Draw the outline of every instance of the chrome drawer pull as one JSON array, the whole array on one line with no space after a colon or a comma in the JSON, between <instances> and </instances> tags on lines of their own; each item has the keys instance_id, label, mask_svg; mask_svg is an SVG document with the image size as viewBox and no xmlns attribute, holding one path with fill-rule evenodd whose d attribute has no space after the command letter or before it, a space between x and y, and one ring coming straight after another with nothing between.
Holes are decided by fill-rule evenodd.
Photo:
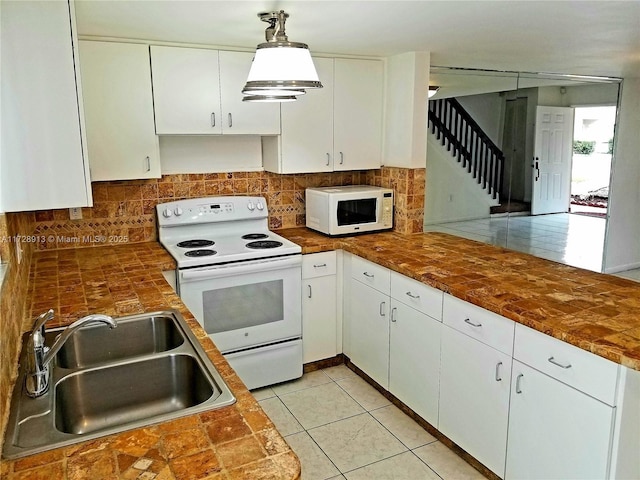
<instances>
[{"instance_id":1,"label":"chrome drawer pull","mask_svg":"<svg viewBox=\"0 0 640 480\"><path fill-rule=\"evenodd\" d=\"M216 126L215 113L211 113L211 127L215 127Z\"/></svg>"},{"instance_id":2,"label":"chrome drawer pull","mask_svg":"<svg viewBox=\"0 0 640 480\"><path fill-rule=\"evenodd\" d=\"M380 316L384 317L385 315L384 310L386 303L387 302L381 302L380 305Z\"/></svg>"},{"instance_id":3,"label":"chrome drawer pull","mask_svg":"<svg viewBox=\"0 0 640 480\"><path fill-rule=\"evenodd\" d=\"M228 124L230 128L233 126L232 115L231 113L228 113Z\"/></svg>"},{"instance_id":4,"label":"chrome drawer pull","mask_svg":"<svg viewBox=\"0 0 640 480\"><path fill-rule=\"evenodd\" d=\"M310 285L308 285L308 298L312 298L312 286Z\"/></svg>"},{"instance_id":5,"label":"chrome drawer pull","mask_svg":"<svg viewBox=\"0 0 640 480\"><path fill-rule=\"evenodd\" d=\"M397 307L393 307L391 311L391 322L396 322L395 314L397 313Z\"/></svg>"},{"instance_id":6,"label":"chrome drawer pull","mask_svg":"<svg viewBox=\"0 0 640 480\"><path fill-rule=\"evenodd\" d=\"M572 367L572 365L571 364L567 364L565 365L560 363L555 360L553 356L548 358L548 361L553 364L564 369L568 369Z\"/></svg>"},{"instance_id":7,"label":"chrome drawer pull","mask_svg":"<svg viewBox=\"0 0 640 480\"><path fill-rule=\"evenodd\" d=\"M326 152L327 158L326 166L329 166L330 162L330 155L331 154L327 153Z\"/></svg>"},{"instance_id":8,"label":"chrome drawer pull","mask_svg":"<svg viewBox=\"0 0 640 480\"><path fill-rule=\"evenodd\" d=\"M150 157L148 155L146 158L146 163L147 167L146 172L149 172L151 169L150 161Z\"/></svg>"},{"instance_id":9,"label":"chrome drawer pull","mask_svg":"<svg viewBox=\"0 0 640 480\"><path fill-rule=\"evenodd\" d=\"M482 324L480 323L476 323L472 322L469 318L467 318L463 321L466 323L472 326L477 328L482 327Z\"/></svg>"},{"instance_id":10,"label":"chrome drawer pull","mask_svg":"<svg viewBox=\"0 0 640 480\"><path fill-rule=\"evenodd\" d=\"M410 292L405 292L407 293L405 294L413 299L419 299L420 297L420 295L414 295L409 291Z\"/></svg>"},{"instance_id":11,"label":"chrome drawer pull","mask_svg":"<svg viewBox=\"0 0 640 480\"><path fill-rule=\"evenodd\" d=\"M371 274L367 272L363 272L363 276L364 275L369 278L374 278L374 274Z\"/></svg>"},{"instance_id":12,"label":"chrome drawer pull","mask_svg":"<svg viewBox=\"0 0 640 480\"><path fill-rule=\"evenodd\" d=\"M499 371L501 366L503 365L503 362L499 362L496 364L495 373L495 380L499 382L500 381L502 381L502 378Z\"/></svg>"},{"instance_id":13,"label":"chrome drawer pull","mask_svg":"<svg viewBox=\"0 0 640 480\"><path fill-rule=\"evenodd\" d=\"M313 264L314 268L320 268L325 267L328 265L325 263L321 264Z\"/></svg>"},{"instance_id":14,"label":"chrome drawer pull","mask_svg":"<svg viewBox=\"0 0 640 480\"><path fill-rule=\"evenodd\" d=\"M521 386L521 379L522 379L524 375L523 374L519 374L516 379L516 383L515 388L516 394L520 394L522 393Z\"/></svg>"},{"instance_id":15,"label":"chrome drawer pull","mask_svg":"<svg viewBox=\"0 0 640 480\"><path fill-rule=\"evenodd\" d=\"M343 152L339 152L340 158L340 162L339 162L341 166L344 162L344 157Z\"/></svg>"}]
</instances>

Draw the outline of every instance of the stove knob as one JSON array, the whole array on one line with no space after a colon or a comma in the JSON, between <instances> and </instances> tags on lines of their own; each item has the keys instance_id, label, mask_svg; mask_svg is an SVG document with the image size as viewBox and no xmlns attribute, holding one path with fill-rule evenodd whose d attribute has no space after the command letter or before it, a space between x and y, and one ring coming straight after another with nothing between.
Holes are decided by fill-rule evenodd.
<instances>
[{"instance_id":1,"label":"stove knob","mask_svg":"<svg viewBox=\"0 0 640 480\"><path fill-rule=\"evenodd\" d=\"M170 208L166 208L163 212L163 216L166 218L167 218L171 217L173 213L171 209Z\"/></svg>"},{"instance_id":2,"label":"stove knob","mask_svg":"<svg viewBox=\"0 0 640 480\"><path fill-rule=\"evenodd\" d=\"M255 208L255 204L254 206L253 202L249 201L247 205L247 209L248 207L249 211L253 211Z\"/></svg>"},{"instance_id":3,"label":"stove knob","mask_svg":"<svg viewBox=\"0 0 640 480\"><path fill-rule=\"evenodd\" d=\"M181 216L183 214L183 210L179 207L176 207L174 211L175 215L177 216Z\"/></svg>"},{"instance_id":4,"label":"stove knob","mask_svg":"<svg viewBox=\"0 0 640 480\"><path fill-rule=\"evenodd\" d=\"M264 205L259 201L256 206L258 210L262 211L264 209Z\"/></svg>"}]
</instances>

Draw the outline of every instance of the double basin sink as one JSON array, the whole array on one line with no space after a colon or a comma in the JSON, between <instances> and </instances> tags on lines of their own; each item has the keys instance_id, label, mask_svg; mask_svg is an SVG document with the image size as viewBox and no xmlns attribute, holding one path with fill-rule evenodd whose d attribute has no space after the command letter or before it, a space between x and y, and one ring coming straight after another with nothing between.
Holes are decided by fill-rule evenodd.
<instances>
[{"instance_id":1,"label":"double basin sink","mask_svg":"<svg viewBox=\"0 0 640 480\"><path fill-rule=\"evenodd\" d=\"M87 326L78 330L65 342L52 363L50 386L45 394L36 398L28 397L24 391L25 347L21 354L19 376L13 393L3 455L8 460L126 430L229 405L235 402L234 397L178 311L168 310L117 318L118 327L112 330L105 325ZM64 328L47 330L45 345L51 345ZM27 333L23 339L23 348L27 340Z\"/></svg>"}]
</instances>

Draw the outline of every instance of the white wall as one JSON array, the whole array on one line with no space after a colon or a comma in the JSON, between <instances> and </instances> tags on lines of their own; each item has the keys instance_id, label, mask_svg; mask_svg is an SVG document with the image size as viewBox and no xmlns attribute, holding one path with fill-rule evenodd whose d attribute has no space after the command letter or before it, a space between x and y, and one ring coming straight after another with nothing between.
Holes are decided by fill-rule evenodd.
<instances>
[{"instance_id":1,"label":"white wall","mask_svg":"<svg viewBox=\"0 0 640 480\"><path fill-rule=\"evenodd\" d=\"M623 83L618 120L618 126L612 170L612 178L610 186L609 218L605 243L604 272L609 273L640 267L640 140L640 78L626 78Z\"/></svg>"},{"instance_id":2,"label":"white wall","mask_svg":"<svg viewBox=\"0 0 640 480\"><path fill-rule=\"evenodd\" d=\"M442 146L433 133L429 133L427 141L427 153L424 226L439 223L469 220L489 217L491 205L499 204L479 186L474 178L463 168L446 148Z\"/></svg>"},{"instance_id":3,"label":"white wall","mask_svg":"<svg viewBox=\"0 0 640 480\"><path fill-rule=\"evenodd\" d=\"M497 146L501 148L502 144L504 113L504 95L497 93L489 93L487 94L458 97L456 99Z\"/></svg>"},{"instance_id":4,"label":"white wall","mask_svg":"<svg viewBox=\"0 0 640 480\"><path fill-rule=\"evenodd\" d=\"M238 171L256 171L263 170L262 166L261 137L256 135L200 136L192 136L185 135L181 136L159 136L161 168L162 174L231 172Z\"/></svg>"},{"instance_id":5,"label":"white wall","mask_svg":"<svg viewBox=\"0 0 640 480\"><path fill-rule=\"evenodd\" d=\"M408 52L387 58L385 85L386 83L383 165L410 168L423 168L425 164L426 148L427 112L430 59L429 52Z\"/></svg>"}]
</instances>

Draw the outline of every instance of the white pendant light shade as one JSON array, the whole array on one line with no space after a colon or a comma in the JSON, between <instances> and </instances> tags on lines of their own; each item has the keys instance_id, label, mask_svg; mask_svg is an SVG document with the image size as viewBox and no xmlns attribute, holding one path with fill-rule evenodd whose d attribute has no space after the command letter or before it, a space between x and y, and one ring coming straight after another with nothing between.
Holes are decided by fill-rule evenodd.
<instances>
[{"instance_id":1,"label":"white pendant light shade","mask_svg":"<svg viewBox=\"0 0 640 480\"><path fill-rule=\"evenodd\" d=\"M297 100L296 96L290 95L276 95L278 96L270 95L248 95L243 97L242 101L263 103L276 102L292 102Z\"/></svg>"},{"instance_id":2,"label":"white pendant light shade","mask_svg":"<svg viewBox=\"0 0 640 480\"><path fill-rule=\"evenodd\" d=\"M258 45L247 80L246 89L256 88L271 89L297 89L322 88L308 48L303 44L288 42L282 46L277 44L286 42L266 43Z\"/></svg>"},{"instance_id":3,"label":"white pendant light shade","mask_svg":"<svg viewBox=\"0 0 640 480\"><path fill-rule=\"evenodd\" d=\"M262 13L258 15L261 20L270 24L264 33L267 41L258 45L252 63L246 84L242 91L245 96L244 101L260 102L267 101L294 101L298 95L303 95L307 89L322 88L321 84L307 45L303 43L288 41L285 31L285 22L289 15L282 10L278 12Z\"/></svg>"}]
</instances>

